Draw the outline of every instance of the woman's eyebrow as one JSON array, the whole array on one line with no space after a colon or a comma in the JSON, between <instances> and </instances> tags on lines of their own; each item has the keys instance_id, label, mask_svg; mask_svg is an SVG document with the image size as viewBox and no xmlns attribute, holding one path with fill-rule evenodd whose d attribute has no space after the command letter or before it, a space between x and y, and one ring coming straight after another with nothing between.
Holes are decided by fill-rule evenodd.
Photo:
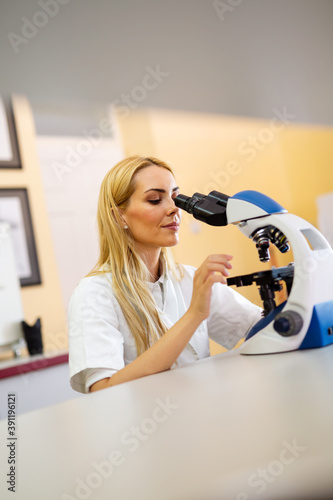
<instances>
[{"instance_id":1,"label":"woman's eyebrow","mask_svg":"<svg viewBox=\"0 0 333 500\"><path fill-rule=\"evenodd\" d=\"M149 191L154 191L164 193L166 193L166 190L158 188L151 188L147 190L143 193L151 192ZM172 192L173 192L177 191L179 188L178 186L174 188L173 187Z\"/></svg>"}]
</instances>

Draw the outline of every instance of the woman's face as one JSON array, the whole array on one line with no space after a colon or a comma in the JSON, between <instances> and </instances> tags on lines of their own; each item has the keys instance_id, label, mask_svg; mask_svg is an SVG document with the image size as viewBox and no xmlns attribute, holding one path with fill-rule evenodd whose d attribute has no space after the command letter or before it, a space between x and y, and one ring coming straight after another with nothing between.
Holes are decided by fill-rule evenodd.
<instances>
[{"instance_id":1,"label":"woman's face","mask_svg":"<svg viewBox=\"0 0 333 500\"><path fill-rule=\"evenodd\" d=\"M179 193L179 190L175 183L173 175L165 168L152 165L141 170L135 175L136 187L125 210L122 211L122 216L139 248L144 251L166 247L170 247L178 244L178 233L181 215L180 209L175 206L174 199Z\"/></svg>"}]
</instances>

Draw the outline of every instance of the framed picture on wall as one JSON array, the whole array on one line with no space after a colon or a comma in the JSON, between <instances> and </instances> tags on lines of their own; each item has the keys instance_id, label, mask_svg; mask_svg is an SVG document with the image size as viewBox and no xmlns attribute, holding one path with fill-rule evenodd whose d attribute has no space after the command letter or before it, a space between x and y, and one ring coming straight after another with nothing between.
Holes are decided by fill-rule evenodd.
<instances>
[{"instance_id":1,"label":"framed picture on wall","mask_svg":"<svg viewBox=\"0 0 333 500\"><path fill-rule=\"evenodd\" d=\"M14 117L12 109L11 103L0 97L0 168L22 168L19 151Z\"/></svg>"},{"instance_id":2,"label":"framed picture on wall","mask_svg":"<svg viewBox=\"0 0 333 500\"><path fill-rule=\"evenodd\" d=\"M27 189L23 188L16 188L14 189L0 189L0 222L7 222L11 228L11 237L13 243L18 275L20 280L21 286L36 285L41 284L40 274L36 248L29 203Z\"/></svg>"}]
</instances>

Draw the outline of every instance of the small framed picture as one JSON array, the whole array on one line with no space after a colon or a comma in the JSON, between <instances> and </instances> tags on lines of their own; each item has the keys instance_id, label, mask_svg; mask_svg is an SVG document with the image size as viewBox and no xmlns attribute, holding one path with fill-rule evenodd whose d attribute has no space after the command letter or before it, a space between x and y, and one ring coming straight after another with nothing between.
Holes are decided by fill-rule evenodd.
<instances>
[{"instance_id":1,"label":"small framed picture","mask_svg":"<svg viewBox=\"0 0 333 500\"><path fill-rule=\"evenodd\" d=\"M15 122L11 104L9 101L6 101L0 97L0 168L22 168L19 151Z\"/></svg>"},{"instance_id":2,"label":"small framed picture","mask_svg":"<svg viewBox=\"0 0 333 500\"><path fill-rule=\"evenodd\" d=\"M36 285L41 284L41 280L37 255L30 210L27 189L23 188L13 189L0 189L0 222L7 222L11 228L11 237L13 243L18 275L20 280L21 286Z\"/></svg>"}]
</instances>

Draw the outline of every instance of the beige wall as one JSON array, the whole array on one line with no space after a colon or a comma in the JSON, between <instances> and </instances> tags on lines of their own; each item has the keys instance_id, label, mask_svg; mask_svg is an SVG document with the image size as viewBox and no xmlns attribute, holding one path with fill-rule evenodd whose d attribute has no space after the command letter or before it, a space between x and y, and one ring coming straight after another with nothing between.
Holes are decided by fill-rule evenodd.
<instances>
[{"instance_id":1,"label":"beige wall","mask_svg":"<svg viewBox=\"0 0 333 500\"><path fill-rule=\"evenodd\" d=\"M333 128L314 128L284 123L276 119L269 121L204 114L153 109L134 110L126 119L118 119L125 155L135 154L154 155L169 162L175 169L178 184L182 193L192 195L196 190L205 194L214 189L232 195L241 190L252 189L260 191L275 199L292 212L316 224L316 196L333 190ZM67 348L66 319L47 213L41 176L36 150L34 123L29 103L23 96L13 96L13 103L23 168L19 170L0 169L0 184L3 188L26 187L28 191L42 281L41 285L22 287L22 296L25 318L28 323L33 323L38 316L42 318L44 342L46 351ZM230 253L234 255L233 275L248 273L268 268L272 265L283 265L292 260L292 252L284 256L273 250L271 262L267 264L260 263L253 243L247 239L233 226L214 228L194 220L192 216L184 212L180 235L181 243L173 249L176 260L198 266L209 253ZM237 289L255 303L262 304L255 286ZM221 350L212 344L212 353ZM282 292L278 302L285 297Z\"/></svg>"},{"instance_id":2,"label":"beige wall","mask_svg":"<svg viewBox=\"0 0 333 500\"><path fill-rule=\"evenodd\" d=\"M333 129L304 127L284 122L277 114L271 121L184 112L147 109L133 112L128 118L120 120L125 154L154 155L169 162L175 169L178 184L182 193L192 195L196 190L205 194L214 189L232 195L239 191L249 189L260 191L276 200L288 210L316 224L316 196L333 190ZM281 266L293 260L292 251L283 256L275 249L271 250L271 263L264 264L259 261L254 244L242 235L236 227L214 228L196 221L188 213L184 213L180 235L180 244L173 250L177 261L199 266L209 253L230 253L234 256L233 265L233 275L244 274L265 269L272 265ZM257 304L262 305L255 285L237 290ZM277 298L278 303L285 299L283 291ZM212 352L218 352L212 343Z\"/></svg>"},{"instance_id":3,"label":"beige wall","mask_svg":"<svg viewBox=\"0 0 333 500\"><path fill-rule=\"evenodd\" d=\"M41 317L44 348L44 352L67 348L66 322L64 306L60 289L58 272L55 260L54 250L45 203L43 186L38 161L35 140L35 131L32 113L28 102L24 96L13 96L13 108L16 124L22 165L22 169L0 169L0 188L27 188L40 270L42 285L25 286L21 288L25 320L30 324L34 323L38 317Z\"/></svg>"}]
</instances>

